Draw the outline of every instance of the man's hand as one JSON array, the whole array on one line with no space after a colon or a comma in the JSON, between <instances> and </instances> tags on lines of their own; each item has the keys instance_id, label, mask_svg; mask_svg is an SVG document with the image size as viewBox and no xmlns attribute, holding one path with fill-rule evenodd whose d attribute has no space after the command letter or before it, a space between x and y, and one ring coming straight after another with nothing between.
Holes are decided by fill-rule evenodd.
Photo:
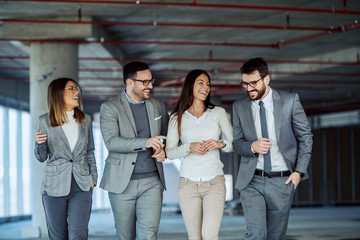
<instances>
[{"instance_id":1,"label":"man's hand","mask_svg":"<svg viewBox=\"0 0 360 240\"><path fill-rule=\"evenodd\" d=\"M164 148L164 144L163 143L161 140L163 139L167 139L167 137L165 136L155 136L151 138L148 138L146 141L146 148L153 148L155 152L158 152Z\"/></svg>"},{"instance_id":2,"label":"man's hand","mask_svg":"<svg viewBox=\"0 0 360 240\"><path fill-rule=\"evenodd\" d=\"M264 138L260 138L252 144L252 147L255 152L261 154L266 154L270 148L272 144L270 141L270 139Z\"/></svg>"},{"instance_id":3,"label":"man's hand","mask_svg":"<svg viewBox=\"0 0 360 240\"><path fill-rule=\"evenodd\" d=\"M294 190L296 189L301 179L300 174L297 172L293 172L288 178L285 183L286 184L290 184L288 183L293 182L294 186Z\"/></svg>"},{"instance_id":4,"label":"man's hand","mask_svg":"<svg viewBox=\"0 0 360 240\"><path fill-rule=\"evenodd\" d=\"M190 144L190 150L191 152L196 154L198 155L202 155L206 154L206 152L203 145L205 145L201 142L194 142Z\"/></svg>"},{"instance_id":5,"label":"man's hand","mask_svg":"<svg viewBox=\"0 0 360 240\"><path fill-rule=\"evenodd\" d=\"M164 162L166 157L164 149L159 150L161 151L156 151L152 156L152 158L155 158L157 162Z\"/></svg>"}]
</instances>

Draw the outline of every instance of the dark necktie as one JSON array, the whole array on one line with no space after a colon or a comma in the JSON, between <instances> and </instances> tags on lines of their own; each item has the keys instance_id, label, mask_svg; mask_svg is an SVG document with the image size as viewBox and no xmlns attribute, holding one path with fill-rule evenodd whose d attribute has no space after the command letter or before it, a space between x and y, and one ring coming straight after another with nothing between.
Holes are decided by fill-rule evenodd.
<instances>
[{"instance_id":1,"label":"dark necktie","mask_svg":"<svg viewBox=\"0 0 360 240\"><path fill-rule=\"evenodd\" d=\"M262 137L265 138L269 138L267 126L266 116L265 111L264 104L261 100L259 103L260 107L260 117L261 127ZM270 148L267 153L263 155L264 157L264 171L268 173L272 172L271 171L271 165Z\"/></svg>"}]
</instances>

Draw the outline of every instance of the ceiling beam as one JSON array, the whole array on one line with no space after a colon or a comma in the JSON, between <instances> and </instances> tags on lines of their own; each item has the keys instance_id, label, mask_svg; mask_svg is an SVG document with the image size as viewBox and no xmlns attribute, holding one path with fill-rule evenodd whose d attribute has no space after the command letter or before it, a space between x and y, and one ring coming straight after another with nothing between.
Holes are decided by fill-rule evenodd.
<instances>
[{"instance_id":1,"label":"ceiling beam","mask_svg":"<svg viewBox=\"0 0 360 240\"><path fill-rule=\"evenodd\" d=\"M147 44L170 45L184 45L207 46L215 46L238 47L245 47L268 48L279 48L290 45L325 36L329 34L339 33L360 28L360 23L354 23L356 24L345 25L332 29L328 31L323 31L319 33L307 36L294 39L284 42L278 42L269 44L253 43L240 43L218 42L205 42L183 41L152 41L130 40L126 41L122 40L106 40L102 37L100 40L88 39L37 39L29 38L25 39L21 38L0 38L0 41L10 41L33 42L53 42L62 43L95 44Z\"/></svg>"},{"instance_id":2,"label":"ceiling beam","mask_svg":"<svg viewBox=\"0 0 360 240\"><path fill-rule=\"evenodd\" d=\"M112 26L116 25L127 26L132 26L169 27L198 27L205 28L203 27L216 28L242 28L261 29L284 30L307 31L331 31L334 29L330 27L327 28L323 27L301 26L291 26L287 24L282 26L272 25L259 25L231 24L212 24L190 23L172 22L170 23L154 21L152 22L130 22L108 21L95 21L73 20L62 20L40 19L0 19L0 23L1 22L32 23L39 24L47 23L48 24L82 24L101 25Z\"/></svg>"},{"instance_id":3,"label":"ceiling beam","mask_svg":"<svg viewBox=\"0 0 360 240\"><path fill-rule=\"evenodd\" d=\"M154 62L216 62L233 63L237 63L241 64L245 63L248 59L232 59L210 58L143 58L121 57L79 57L79 61L122 61L129 62L133 61ZM313 64L322 65L360 65L360 59L357 61L334 61L330 60L326 61L314 60L291 60L287 59L281 60L271 59L267 59L266 62L274 64L306 64L315 65ZM9 60L20 59L29 60L29 56L12 56L6 55L8 56L0 56L0 59L11 59ZM230 68L240 68L242 65L238 65Z\"/></svg>"},{"instance_id":4,"label":"ceiling beam","mask_svg":"<svg viewBox=\"0 0 360 240\"><path fill-rule=\"evenodd\" d=\"M196 2L196 0L189 1L188 3L184 2L158 2L134 1L128 1L106 0L76 0L78 1L70 0L52 0L51 3L72 3L79 4L83 3L92 4L110 4L117 5L121 4L126 5L147 5L162 6L185 7L193 7L200 8L198 7L211 8L217 8L244 9L255 10L272 11L295 12L323 13L336 14L360 14L360 11L348 10L346 4L344 0L343 9L334 9L306 8L289 7L269 6L249 5L227 4L222 4L200 3ZM8 3L12 1L17 2L44 2L48 3L51 1L45 0L7 0Z\"/></svg>"},{"instance_id":5,"label":"ceiling beam","mask_svg":"<svg viewBox=\"0 0 360 240\"><path fill-rule=\"evenodd\" d=\"M318 76L360 76L360 72L350 72L352 73L346 72L311 72L309 71L305 72L283 71L273 71L269 73L271 74L284 75L304 75L309 76L307 75ZM123 69L105 68L82 68L78 70L80 71L78 72L121 72L122 70ZM188 69L154 69L150 70L153 72L157 72L161 73L165 72L186 73L187 73L191 70ZM5 71L29 71L29 67L14 67L0 66L0 70ZM215 75L219 73L224 74L232 74L241 73L238 71L231 70L227 71L221 71L210 69L207 70L207 72Z\"/></svg>"}]
</instances>

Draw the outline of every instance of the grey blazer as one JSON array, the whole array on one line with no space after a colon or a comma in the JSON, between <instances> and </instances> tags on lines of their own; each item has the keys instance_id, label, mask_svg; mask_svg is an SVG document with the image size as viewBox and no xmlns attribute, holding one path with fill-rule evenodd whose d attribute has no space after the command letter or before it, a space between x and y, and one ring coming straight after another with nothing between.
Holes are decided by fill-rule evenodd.
<instances>
[{"instance_id":1,"label":"grey blazer","mask_svg":"<svg viewBox=\"0 0 360 240\"><path fill-rule=\"evenodd\" d=\"M100 125L103 139L108 150L109 154L106 160L103 176L100 185L104 190L115 193L122 193L128 185L134 168L138 152L146 150L145 143L147 138L138 138L135 122L130 106L123 91L118 98L112 99L102 104L100 112ZM148 116L151 136L166 135L167 131L169 117L163 102L158 99L152 98L145 101ZM162 163L156 162L158 172L162 183L165 189L165 181Z\"/></svg>"},{"instance_id":2,"label":"grey blazer","mask_svg":"<svg viewBox=\"0 0 360 240\"><path fill-rule=\"evenodd\" d=\"M274 116L275 120L276 135L279 147L287 166L291 172L296 170L306 174L301 180L308 178L307 169L310 160L312 147L312 133L306 116L297 94L272 89L273 91ZM246 187L251 180L254 174L258 159L258 154L254 154L251 150L252 143L258 139L256 133L254 121L252 112L251 101L246 94L233 104L233 147L236 152L241 155L241 160L240 167L235 187L240 190Z\"/></svg>"},{"instance_id":3,"label":"grey blazer","mask_svg":"<svg viewBox=\"0 0 360 240\"><path fill-rule=\"evenodd\" d=\"M94 145L92 129L92 122L90 116L86 115L83 121L78 128L78 139L72 153L67 138L61 126L51 127L48 121L48 113L47 113L39 117L38 126L38 131L43 130L43 133L47 134L47 139L43 144L39 145L35 142L34 155L41 162L47 161L44 170L44 174L41 191L44 194L55 197L65 196L69 194L71 186L71 180L73 175L79 187L84 191L89 191L91 187L92 182L97 182L98 172L97 174L96 162L94 154Z\"/></svg>"}]
</instances>

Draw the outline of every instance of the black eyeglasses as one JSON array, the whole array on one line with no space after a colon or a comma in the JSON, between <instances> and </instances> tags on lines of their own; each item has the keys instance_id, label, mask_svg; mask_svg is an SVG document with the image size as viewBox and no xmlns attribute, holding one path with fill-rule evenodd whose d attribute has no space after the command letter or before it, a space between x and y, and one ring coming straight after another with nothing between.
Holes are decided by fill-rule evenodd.
<instances>
[{"instance_id":1,"label":"black eyeglasses","mask_svg":"<svg viewBox=\"0 0 360 240\"><path fill-rule=\"evenodd\" d=\"M249 85L253 88L254 88L258 85L257 84L259 81L264 79L264 77L261 77L260 79L253 81L249 82L249 83L242 81L241 84L243 88L247 89Z\"/></svg>"},{"instance_id":2,"label":"black eyeglasses","mask_svg":"<svg viewBox=\"0 0 360 240\"><path fill-rule=\"evenodd\" d=\"M80 92L80 88L78 86L74 87L75 86L70 86L66 88L63 89L71 90L69 91L76 92L74 91Z\"/></svg>"},{"instance_id":3,"label":"black eyeglasses","mask_svg":"<svg viewBox=\"0 0 360 240\"><path fill-rule=\"evenodd\" d=\"M153 78L150 80L143 80L133 79L129 78L134 81L142 82L144 86L148 86L150 83L154 84L155 80L155 78Z\"/></svg>"}]
</instances>

